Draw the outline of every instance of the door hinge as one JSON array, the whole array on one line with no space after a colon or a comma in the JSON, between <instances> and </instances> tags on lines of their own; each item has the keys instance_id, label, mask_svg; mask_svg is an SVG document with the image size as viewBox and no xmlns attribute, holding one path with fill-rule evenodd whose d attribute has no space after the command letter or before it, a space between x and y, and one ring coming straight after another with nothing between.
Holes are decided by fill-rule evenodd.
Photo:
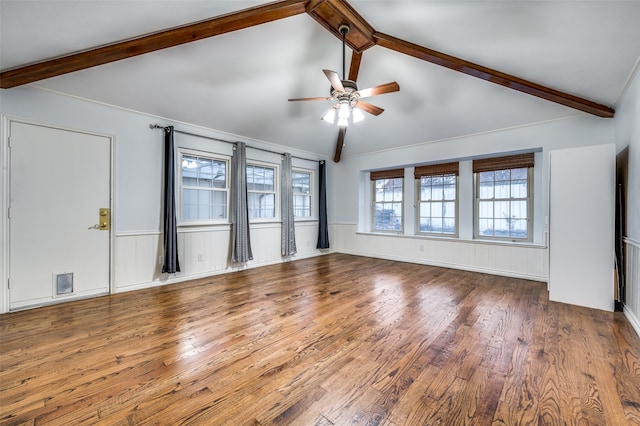
<instances>
[{"instance_id":1,"label":"door hinge","mask_svg":"<svg viewBox=\"0 0 640 426\"><path fill-rule=\"evenodd\" d=\"M9 278L7 279L8 289L11 289L10 283L10 279Z\"/></svg>"},{"instance_id":2,"label":"door hinge","mask_svg":"<svg viewBox=\"0 0 640 426\"><path fill-rule=\"evenodd\" d=\"M11 219L11 208L10 206L7 210L7 218L10 219Z\"/></svg>"}]
</instances>

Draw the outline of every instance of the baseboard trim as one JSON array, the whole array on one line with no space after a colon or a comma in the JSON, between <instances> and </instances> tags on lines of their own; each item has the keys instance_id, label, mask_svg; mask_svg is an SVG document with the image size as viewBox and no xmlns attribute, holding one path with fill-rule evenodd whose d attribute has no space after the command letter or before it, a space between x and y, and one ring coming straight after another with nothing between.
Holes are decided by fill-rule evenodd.
<instances>
[{"instance_id":1,"label":"baseboard trim","mask_svg":"<svg viewBox=\"0 0 640 426\"><path fill-rule=\"evenodd\" d=\"M625 316L636 332L639 337L640 337L640 319L629 309L625 306L623 312Z\"/></svg>"},{"instance_id":2,"label":"baseboard trim","mask_svg":"<svg viewBox=\"0 0 640 426\"><path fill-rule=\"evenodd\" d=\"M443 262L435 262L395 256L383 256L376 254L345 250L337 250L336 252L341 253L395 261L447 268L451 269L455 269L488 274L508 277L543 282L548 283L548 277L544 276L502 270L498 269L486 268L474 266L455 264Z\"/></svg>"}]
</instances>

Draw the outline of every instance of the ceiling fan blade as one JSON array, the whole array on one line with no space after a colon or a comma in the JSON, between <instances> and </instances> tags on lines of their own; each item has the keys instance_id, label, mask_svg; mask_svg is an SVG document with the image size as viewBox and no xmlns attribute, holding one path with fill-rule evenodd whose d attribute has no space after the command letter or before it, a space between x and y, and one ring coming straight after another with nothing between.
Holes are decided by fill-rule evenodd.
<instances>
[{"instance_id":1,"label":"ceiling fan blade","mask_svg":"<svg viewBox=\"0 0 640 426\"><path fill-rule=\"evenodd\" d=\"M391 82L389 83L361 90L357 90L361 98L373 96L388 93L395 92L401 90L397 82Z\"/></svg>"},{"instance_id":2,"label":"ceiling fan blade","mask_svg":"<svg viewBox=\"0 0 640 426\"><path fill-rule=\"evenodd\" d=\"M384 109L366 102L359 100L355 106L355 107L360 109L368 113L376 116L381 114L384 110Z\"/></svg>"},{"instance_id":3,"label":"ceiling fan blade","mask_svg":"<svg viewBox=\"0 0 640 426\"><path fill-rule=\"evenodd\" d=\"M327 70L323 70L323 71L327 77L331 84L334 89L340 92L345 92L345 90L342 84L342 82L339 76L335 71Z\"/></svg>"},{"instance_id":4,"label":"ceiling fan blade","mask_svg":"<svg viewBox=\"0 0 640 426\"><path fill-rule=\"evenodd\" d=\"M310 97L308 98L292 98L287 100L290 101L312 101L325 100L329 100L332 98L328 97Z\"/></svg>"},{"instance_id":5,"label":"ceiling fan blade","mask_svg":"<svg viewBox=\"0 0 640 426\"><path fill-rule=\"evenodd\" d=\"M345 126L340 126L337 140L336 144L336 148L334 156L334 162L337 163L340 161L341 155L342 150L344 146L344 140L347 127Z\"/></svg>"}]
</instances>

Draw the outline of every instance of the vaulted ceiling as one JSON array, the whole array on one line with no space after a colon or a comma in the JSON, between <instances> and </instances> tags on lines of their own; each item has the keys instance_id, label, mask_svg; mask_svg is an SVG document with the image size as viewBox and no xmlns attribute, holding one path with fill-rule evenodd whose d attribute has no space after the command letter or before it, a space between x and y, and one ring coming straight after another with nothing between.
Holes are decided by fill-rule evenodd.
<instances>
[{"instance_id":1,"label":"vaulted ceiling","mask_svg":"<svg viewBox=\"0 0 640 426\"><path fill-rule=\"evenodd\" d=\"M22 1L0 0L0 84L6 91L21 85L32 85L229 133L229 140L238 135L334 157L339 128L320 120L330 101L287 103L288 98L328 96L330 87L322 69L330 69L342 74L342 46L337 26L349 23L347 62L361 89L396 80L402 90L366 99L386 111L349 126L342 155L355 155L558 119L580 114L609 118L640 58L640 1L480 1L344 0L283 1L268 4L258 1Z\"/></svg>"}]
</instances>

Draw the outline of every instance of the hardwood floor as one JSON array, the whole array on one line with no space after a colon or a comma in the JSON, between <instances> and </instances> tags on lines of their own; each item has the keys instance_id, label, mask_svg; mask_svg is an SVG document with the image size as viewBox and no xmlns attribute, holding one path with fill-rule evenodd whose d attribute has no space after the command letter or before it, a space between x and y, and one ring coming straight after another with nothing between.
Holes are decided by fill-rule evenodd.
<instances>
[{"instance_id":1,"label":"hardwood floor","mask_svg":"<svg viewBox=\"0 0 640 426\"><path fill-rule=\"evenodd\" d=\"M640 424L640 340L621 313L611 313L550 302L544 283L346 255L334 254L182 283L3 315L0 319L0 424L132 424L279 425L505 425L546 424L615 425Z\"/></svg>"}]
</instances>

